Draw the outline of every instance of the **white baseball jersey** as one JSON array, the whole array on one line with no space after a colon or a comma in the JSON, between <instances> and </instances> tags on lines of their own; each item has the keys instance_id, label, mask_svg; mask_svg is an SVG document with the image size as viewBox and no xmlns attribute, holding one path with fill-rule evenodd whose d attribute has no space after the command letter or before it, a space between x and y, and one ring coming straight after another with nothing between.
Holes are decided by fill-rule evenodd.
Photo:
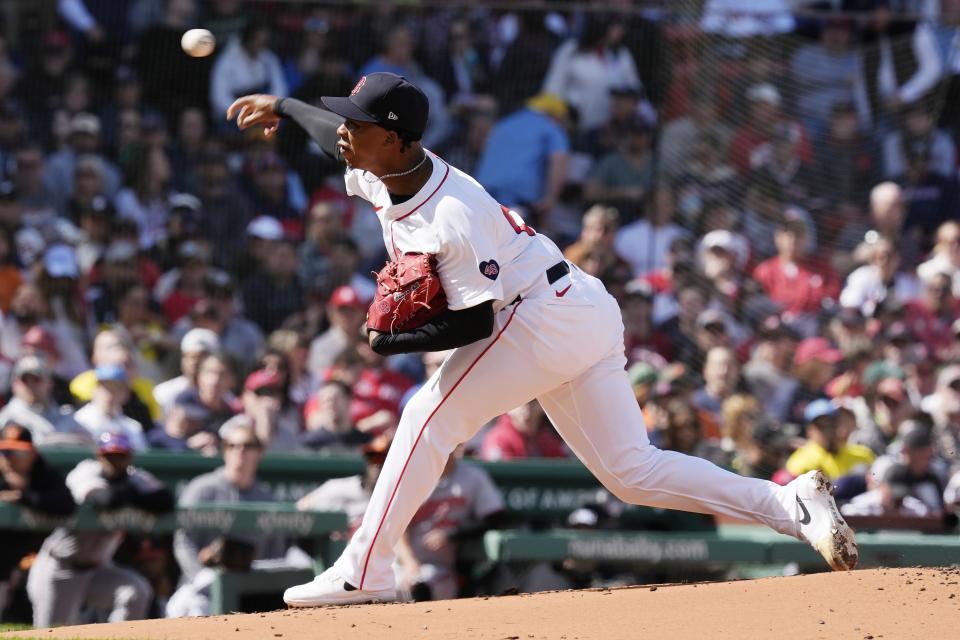
<instances>
[{"instance_id":1,"label":"white baseball jersey","mask_svg":"<svg viewBox=\"0 0 960 640\"><path fill-rule=\"evenodd\" d=\"M619 307L600 281L575 267L551 269L564 258L553 242L526 226L517 214L502 209L477 182L432 154L433 174L421 190L405 203L393 204L383 183L358 170L347 171L347 191L371 201L380 218L386 247L394 259L406 251L438 255L438 271L451 308L456 310L495 300L494 328L491 336L456 349L407 403L362 521L334 568L346 582L362 590L392 589L395 580L393 572L394 548L434 490L453 448L473 437L484 423L536 397L568 446L613 494L625 502L727 515L763 523L781 532L797 535L796 493L766 481L736 476L702 459L657 449L649 443L643 417L626 374L622 322Z\"/></svg>"},{"instance_id":2,"label":"white baseball jersey","mask_svg":"<svg viewBox=\"0 0 960 640\"><path fill-rule=\"evenodd\" d=\"M473 178L448 164L433 153L427 152L433 163L433 173L418 194L403 203L393 204L386 187L366 172L354 169L346 171L347 194L360 196L372 204L382 224L385 245L394 260L404 253L423 253L437 255L438 273L451 310L462 310L493 299L495 312L537 286L546 286L545 271L564 259L562 253L552 241L527 226L518 214L501 206Z\"/></svg>"}]
</instances>

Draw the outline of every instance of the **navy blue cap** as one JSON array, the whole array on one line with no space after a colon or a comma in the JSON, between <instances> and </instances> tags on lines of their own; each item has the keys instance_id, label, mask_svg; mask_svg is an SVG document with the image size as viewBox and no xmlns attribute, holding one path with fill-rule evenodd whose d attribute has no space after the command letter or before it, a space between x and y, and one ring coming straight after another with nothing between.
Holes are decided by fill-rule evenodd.
<instances>
[{"instance_id":1,"label":"navy blue cap","mask_svg":"<svg viewBox=\"0 0 960 640\"><path fill-rule=\"evenodd\" d=\"M325 107L336 114L351 120L375 123L386 129L409 134L419 141L426 127L429 111L429 103L424 93L404 78L395 74L383 72L369 74L360 78L348 97L322 97L321 100Z\"/></svg>"}]
</instances>

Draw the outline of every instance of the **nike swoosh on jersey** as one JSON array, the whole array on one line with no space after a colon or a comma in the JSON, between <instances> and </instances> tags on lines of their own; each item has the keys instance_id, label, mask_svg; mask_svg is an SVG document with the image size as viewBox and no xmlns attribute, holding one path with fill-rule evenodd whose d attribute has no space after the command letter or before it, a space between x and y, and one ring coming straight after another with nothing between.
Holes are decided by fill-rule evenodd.
<instances>
[{"instance_id":1,"label":"nike swoosh on jersey","mask_svg":"<svg viewBox=\"0 0 960 640\"><path fill-rule=\"evenodd\" d=\"M555 293L556 297L560 298L564 297L566 293L567 293L572 286L572 283L567 285L568 286L561 290L555 290Z\"/></svg>"},{"instance_id":2,"label":"nike swoosh on jersey","mask_svg":"<svg viewBox=\"0 0 960 640\"><path fill-rule=\"evenodd\" d=\"M373 208L374 212L378 212L384 207L382 206L378 206L374 205Z\"/></svg>"}]
</instances>

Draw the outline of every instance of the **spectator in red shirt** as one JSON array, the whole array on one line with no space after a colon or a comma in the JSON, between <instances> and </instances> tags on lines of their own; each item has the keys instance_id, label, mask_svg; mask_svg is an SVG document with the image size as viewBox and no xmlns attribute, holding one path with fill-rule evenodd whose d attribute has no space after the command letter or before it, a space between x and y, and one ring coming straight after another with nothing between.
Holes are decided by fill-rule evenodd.
<instances>
[{"instance_id":1,"label":"spectator in red shirt","mask_svg":"<svg viewBox=\"0 0 960 640\"><path fill-rule=\"evenodd\" d=\"M750 106L749 117L741 128L735 133L730 146L730 161L743 176L749 172L751 165L751 157L754 151L763 144L769 143L776 125L782 123L791 128L791 137L795 142L795 154L804 163L809 163L812 158L812 149L803 127L798 123L785 119L781 111L781 96L775 87L767 82L751 86L746 93Z\"/></svg>"},{"instance_id":2,"label":"spectator in red shirt","mask_svg":"<svg viewBox=\"0 0 960 640\"><path fill-rule=\"evenodd\" d=\"M960 301L952 293L951 276L941 271L923 282L921 295L907 302L905 306L905 320L915 336L935 353L946 353L952 347L953 339L952 324L960 315Z\"/></svg>"},{"instance_id":3,"label":"spectator in red shirt","mask_svg":"<svg viewBox=\"0 0 960 640\"><path fill-rule=\"evenodd\" d=\"M362 431L377 435L394 430L400 411L399 406L404 394L414 383L406 376L387 367L385 358L375 353L366 343L361 341L356 347L364 366L352 387L353 395L350 412L351 421Z\"/></svg>"},{"instance_id":4,"label":"spectator in red shirt","mask_svg":"<svg viewBox=\"0 0 960 640\"><path fill-rule=\"evenodd\" d=\"M777 255L760 263L754 270L754 279L760 284L771 299L782 306L787 313L799 316L820 312L824 299L836 299L839 293L839 283L830 267L804 256L806 233L804 222L785 214L778 224L774 237Z\"/></svg>"},{"instance_id":5,"label":"spectator in red shirt","mask_svg":"<svg viewBox=\"0 0 960 640\"><path fill-rule=\"evenodd\" d=\"M486 434L483 440L481 458L487 461L499 461L539 457L554 458L566 457L566 453L560 440L547 423L542 409L537 401L532 401L501 416L490 430Z\"/></svg>"}]
</instances>

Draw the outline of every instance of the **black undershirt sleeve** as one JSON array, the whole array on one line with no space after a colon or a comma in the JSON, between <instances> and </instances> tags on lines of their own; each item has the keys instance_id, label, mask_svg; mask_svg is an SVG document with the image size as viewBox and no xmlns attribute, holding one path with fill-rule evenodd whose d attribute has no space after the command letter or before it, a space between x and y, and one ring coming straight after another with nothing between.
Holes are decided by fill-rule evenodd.
<instances>
[{"instance_id":1,"label":"black undershirt sleeve","mask_svg":"<svg viewBox=\"0 0 960 640\"><path fill-rule=\"evenodd\" d=\"M305 130L308 135L332 158L338 161L343 161L337 146L338 136L336 132L338 127L344 122L344 118L331 112L292 98L281 98L276 103L274 109L277 114L283 118L292 120Z\"/></svg>"},{"instance_id":2,"label":"black undershirt sleeve","mask_svg":"<svg viewBox=\"0 0 960 640\"><path fill-rule=\"evenodd\" d=\"M488 301L472 307L458 311L448 310L423 326L412 330L390 334L383 333L377 336L371 346L375 352L381 355L393 355L402 353L443 351L467 345L490 336L494 326L493 301Z\"/></svg>"}]
</instances>

